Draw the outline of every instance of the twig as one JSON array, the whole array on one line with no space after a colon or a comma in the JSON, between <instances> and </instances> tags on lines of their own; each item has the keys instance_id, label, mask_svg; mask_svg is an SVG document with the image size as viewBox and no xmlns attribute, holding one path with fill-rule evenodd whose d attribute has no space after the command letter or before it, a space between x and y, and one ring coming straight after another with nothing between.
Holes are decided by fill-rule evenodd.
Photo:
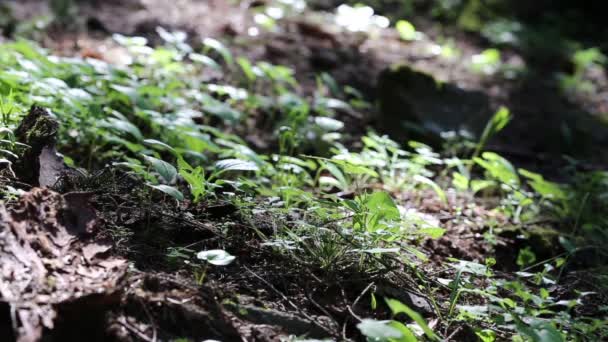
<instances>
[{"instance_id":1,"label":"twig","mask_svg":"<svg viewBox=\"0 0 608 342\"><path fill-rule=\"evenodd\" d=\"M375 282L371 282L360 294L355 300L352 305L353 309L357 304L362 298L369 289L375 285Z\"/></svg>"},{"instance_id":2,"label":"twig","mask_svg":"<svg viewBox=\"0 0 608 342\"><path fill-rule=\"evenodd\" d=\"M336 326L337 328L339 325L336 319L323 307L314 300L307 289L303 289L305 290L305 294L309 301L322 312L329 318L331 319Z\"/></svg>"},{"instance_id":3,"label":"twig","mask_svg":"<svg viewBox=\"0 0 608 342\"><path fill-rule=\"evenodd\" d=\"M350 314L357 319L357 320L362 321L362 320L359 316L354 313L354 309L357 304L371 287L374 286L375 282L371 282L359 295L352 304L353 305L346 305L346 307ZM345 332L346 330L346 326L349 320L348 316L343 325L343 336L346 340Z\"/></svg>"},{"instance_id":4,"label":"twig","mask_svg":"<svg viewBox=\"0 0 608 342\"><path fill-rule=\"evenodd\" d=\"M153 340L138 329L134 327L125 321L124 321L124 317L122 317L123 319L119 319L116 321L132 333L136 335L141 339L148 342L153 342Z\"/></svg>"},{"instance_id":5,"label":"twig","mask_svg":"<svg viewBox=\"0 0 608 342\"><path fill-rule=\"evenodd\" d=\"M277 289L270 283L266 280L254 272L246 266L243 267L256 278L265 284L269 288L277 294L294 309L301 314L312 323L317 326L331 335L334 335L334 332L333 332L318 322L312 317L306 313L291 301L287 296Z\"/></svg>"},{"instance_id":6,"label":"twig","mask_svg":"<svg viewBox=\"0 0 608 342\"><path fill-rule=\"evenodd\" d=\"M157 341L157 329L154 319L149 310L145 304L140 297L139 301L141 306L143 307L144 311L148 318L150 322L150 324L152 328L152 341L155 342Z\"/></svg>"},{"instance_id":7,"label":"twig","mask_svg":"<svg viewBox=\"0 0 608 342\"><path fill-rule=\"evenodd\" d=\"M455 336L461 329L462 331L462 326L460 326L454 330L445 340L448 341L450 341L454 335Z\"/></svg>"},{"instance_id":8,"label":"twig","mask_svg":"<svg viewBox=\"0 0 608 342\"><path fill-rule=\"evenodd\" d=\"M363 319L361 317L354 313L354 312L351 308L350 306L346 306L347 309L351 315L359 321L361 322Z\"/></svg>"}]
</instances>

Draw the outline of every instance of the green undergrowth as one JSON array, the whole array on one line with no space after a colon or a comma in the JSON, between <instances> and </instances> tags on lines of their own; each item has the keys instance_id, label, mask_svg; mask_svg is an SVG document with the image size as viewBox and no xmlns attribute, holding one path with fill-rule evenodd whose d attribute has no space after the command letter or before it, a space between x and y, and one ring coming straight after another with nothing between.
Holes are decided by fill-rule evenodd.
<instances>
[{"instance_id":1,"label":"green undergrowth","mask_svg":"<svg viewBox=\"0 0 608 342\"><path fill-rule=\"evenodd\" d=\"M189 209L219 200L232 203L262 243L263 248L306 267L325 278L339 279L344 272L356 272L369 280L389 274L404 275L419 286L414 289L431 298L434 315L424 318L406 305L388 297L383 307L372 291L364 295L372 310L390 309L392 320L361 319L357 328L371 341L443 340L466 326L479 340L552 341L600 340L607 337L606 306L589 304L587 299L600 297L606 278L604 270L608 197L608 172L577 174L572 184L558 184L530 171L519 169L496 153L485 151L485 143L511 120L507 109L501 109L487 127L482 137L459 155L446 156L419 142L396 142L371 131L356 139L359 143L347 145L358 132L350 132L344 121L353 119L344 113L367 112L371 107L354 88L339 86L329 75L320 74L313 94L304 94L290 68L235 56L216 39L202 39L196 50L186 43L185 33L157 30L166 43L151 48L144 38L115 36L132 61L126 66L114 66L99 60L57 57L25 40L0 45L0 110L3 164L10 167L23 149L11 133L32 104L47 107L60 123L58 148L67 164L79 169L87 177L102 169L120 170L141 180L148 198ZM423 241L442 238L447 232L440 221L424 215L423 196L429 192L445 213L460 218L464 209L454 201L455 196L472 196L494 204L488 209L504 218L505 226L488 223L483 235L491 245L499 244L504 232L518 236L510 266L489 252L483 260L456 260L442 256L442 262L431 261L432 251L421 246ZM574 275L591 270L598 286L568 289L565 285ZM532 226L540 226L555 235L545 234L552 249L540 251L532 239ZM195 263L191 249L172 246L168 258ZM6 201L19 195L14 184L6 181L3 191ZM208 266L193 268L193 279L203 283ZM259 216L267 217L274 229L259 229ZM230 261L210 263L224 267L235 259L229 254L213 251ZM443 271L426 274L428 270L438 267Z\"/></svg>"}]
</instances>

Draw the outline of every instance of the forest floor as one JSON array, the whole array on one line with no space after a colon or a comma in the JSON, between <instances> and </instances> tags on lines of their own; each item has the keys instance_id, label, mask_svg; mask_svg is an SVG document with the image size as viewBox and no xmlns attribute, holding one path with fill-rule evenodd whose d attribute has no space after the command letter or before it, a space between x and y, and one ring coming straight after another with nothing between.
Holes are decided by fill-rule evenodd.
<instances>
[{"instance_id":1,"label":"forest floor","mask_svg":"<svg viewBox=\"0 0 608 342\"><path fill-rule=\"evenodd\" d=\"M241 1L145 0L77 2L78 13L52 22L47 0L8 1L11 16L1 17L0 91L7 159L1 177L5 202L0 207L0 278L0 335L19 341L113 340L122 341L244 341L353 340L388 341L601 340L608 337L608 278L605 265L606 215L608 208L608 128L608 79L602 66L591 63L581 70L576 81L592 85L591 91L564 90L556 75L571 76L573 66L566 60L538 61L516 48L502 48L499 60L475 64L492 45L478 36L419 17L416 26L418 38L405 41L395 29L371 26L367 32L352 32L336 24L336 12L276 5L271 1ZM390 102L382 77L395 64L410 66L414 81L405 80L404 91L419 88L430 74L437 89L412 94L403 111L445 113L430 123L418 115L420 126L445 125L457 132L440 137L427 132L415 137L430 146L409 143L399 127L391 127L396 112L377 104ZM502 106L511 111L508 126L498 128L486 145L477 138ZM469 138L451 118L467 120L475 138ZM4 118L8 104L16 108L17 118ZM488 110L469 114L469 98L473 107ZM18 39L21 34L47 50ZM128 37L145 37L143 45Z\"/></svg>"}]
</instances>

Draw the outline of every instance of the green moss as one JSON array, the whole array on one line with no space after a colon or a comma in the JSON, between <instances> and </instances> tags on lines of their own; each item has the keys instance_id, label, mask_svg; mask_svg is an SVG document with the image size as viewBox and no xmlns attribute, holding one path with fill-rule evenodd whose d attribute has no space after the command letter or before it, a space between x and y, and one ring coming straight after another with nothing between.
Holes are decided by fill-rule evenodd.
<instances>
[{"instance_id":1,"label":"green moss","mask_svg":"<svg viewBox=\"0 0 608 342\"><path fill-rule=\"evenodd\" d=\"M57 122L49 116L39 116L35 122L33 126L26 134L26 143L32 145L36 145L40 143L44 143L51 139L54 139L55 135L57 134L58 126Z\"/></svg>"}]
</instances>

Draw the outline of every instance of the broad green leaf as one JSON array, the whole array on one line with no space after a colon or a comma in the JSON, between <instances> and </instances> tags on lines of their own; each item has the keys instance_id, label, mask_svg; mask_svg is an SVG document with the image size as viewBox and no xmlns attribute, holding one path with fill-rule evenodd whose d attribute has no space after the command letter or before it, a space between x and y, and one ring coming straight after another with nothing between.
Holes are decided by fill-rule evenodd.
<instances>
[{"instance_id":1,"label":"broad green leaf","mask_svg":"<svg viewBox=\"0 0 608 342\"><path fill-rule=\"evenodd\" d=\"M204 93L201 97L202 106L204 111L210 114L218 117L225 120L233 122L237 122L241 118L242 114L227 104L219 101Z\"/></svg>"},{"instance_id":2,"label":"broad green leaf","mask_svg":"<svg viewBox=\"0 0 608 342\"><path fill-rule=\"evenodd\" d=\"M442 228L436 227L430 227L426 228L422 228L417 231L418 234L424 235L428 236L433 239L437 239L443 236L446 230Z\"/></svg>"},{"instance_id":3,"label":"broad green leaf","mask_svg":"<svg viewBox=\"0 0 608 342\"><path fill-rule=\"evenodd\" d=\"M518 169L519 173L524 177L528 179L528 184L540 195L548 199L563 200L567 199L567 195L563 187L559 184L545 180L542 175L535 173L529 171L524 169Z\"/></svg>"},{"instance_id":4,"label":"broad green leaf","mask_svg":"<svg viewBox=\"0 0 608 342\"><path fill-rule=\"evenodd\" d=\"M459 261L455 264L448 264L451 266L464 273L468 273L477 275L481 276L485 276L487 271L488 271L488 267L484 265L478 263L462 260L457 260Z\"/></svg>"},{"instance_id":5,"label":"broad green leaf","mask_svg":"<svg viewBox=\"0 0 608 342\"><path fill-rule=\"evenodd\" d=\"M330 172L335 179L340 183L342 188L345 189L347 188L349 184L343 172L334 164L330 162L323 162L323 167Z\"/></svg>"},{"instance_id":6,"label":"broad green leaf","mask_svg":"<svg viewBox=\"0 0 608 342\"><path fill-rule=\"evenodd\" d=\"M431 340L436 341L441 340L430 328L422 316L410 308L406 305L397 300L393 299L385 298L385 301L389 307L393 315L400 313L404 313L417 323L424 332L427 337Z\"/></svg>"},{"instance_id":7,"label":"broad green leaf","mask_svg":"<svg viewBox=\"0 0 608 342\"><path fill-rule=\"evenodd\" d=\"M540 319L532 319L529 325L524 322L517 314L511 312L511 316L513 317L517 331L521 334L529 338L534 342L563 342L564 339L561 333L548 321Z\"/></svg>"},{"instance_id":8,"label":"broad green leaf","mask_svg":"<svg viewBox=\"0 0 608 342\"><path fill-rule=\"evenodd\" d=\"M465 176L462 174L458 172L453 172L452 175L452 183L457 190L459 190L464 191L468 189L469 185L469 179Z\"/></svg>"},{"instance_id":9,"label":"broad green leaf","mask_svg":"<svg viewBox=\"0 0 608 342\"><path fill-rule=\"evenodd\" d=\"M400 214L399 210L391 197L388 193L384 192L376 192L371 194L366 197L364 202L365 206L371 214L377 215L383 219L396 220L400 219Z\"/></svg>"},{"instance_id":10,"label":"broad green leaf","mask_svg":"<svg viewBox=\"0 0 608 342\"><path fill-rule=\"evenodd\" d=\"M388 339L400 339L403 335L400 330L389 325L390 321L379 321L371 319L363 319L357 326L363 335L367 337L373 341L385 341Z\"/></svg>"},{"instance_id":11,"label":"broad green leaf","mask_svg":"<svg viewBox=\"0 0 608 342\"><path fill-rule=\"evenodd\" d=\"M154 147L158 149L165 150L169 151L173 153L176 153L174 149L175 148L173 148L167 144L158 140L152 139L147 139L143 140L144 145L145 144Z\"/></svg>"},{"instance_id":12,"label":"broad green leaf","mask_svg":"<svg viewBox=\"0 0 608 342\"><path fill-rule=\"evenodd\" d=\"M128 133L139 140L143 139L143 136L141 132L138 127L127 121L116 118L107 118L106 123L101 125L110 129L114 129L119 131Z\"/></svg>"},{"instance_id":13,"label":"broad green leaf","mask_svg":"<svg viewBox=\"0 0 608 342\"><path fill-rule=\"evenodd\" d=\"M253 72L253 67L251 63L248 59L242 57L238 57L240 58L237 58L237 62L241 68L246 77L249 82L254 82L256 79L256 75L254 71Z\"/></svg>"},{"instance_id":14,"label":"broad green leaf","mask_svg":"<svg viewBox=\"0 0 608 342\"><path fill-rule=\"evenodd\" d=\"M390 327L395 328L400 331L402 335L401 338L395 339L391 339L391 342L418 342L418 340L413 332L406 326L400 322L396 321L391 321L389 324Z\"/></svg>"},{"instance_id":15,"label":"broad green leaf","mask_svg":"<svg viewBox=\"0 0 608 342\"><path fill-rule=\"evenodd\" d=\"M258 171L259 169L257 165L253 162L239 159L227 159L216 162L215 166L217 170L226 171Z\"/></svg>"},{"instance_id":16,"label":"broad green leaf","mask_svg":"<svg viewBox=\"0 0 608 342\"><path fill-rule=\"evenodd\" d=\"M496 186L498 184L494 181L490 180L472 180L470 183L471 189L474 194L482 190Z\"/></svg>"},{"instance_id":17,"label":"broad green leaf","mask_svg":"<svg viewBox=\"0 0 608 342\"><path fill-rule=\"evenodd\" d=\"M375 178L379 177L378 173L374 170L368 167L354 164L344 160L332 159L331 162L341 167L347 174L360 175L367 175Z\"/></svg>"},{"instance_id":18,"label":"broad green leaf","mask_svg":"<svg viewBox=\"0 0 608 342\"><path fill-rule=\"evenodd\" d=\"M494 342L496 338L496 333L493 331L489 329L484 329L482 330L476 330L475 333L477 337L482 341L480 342Z\"/></svg>"},{"instance_id":19,"label":"broad green leaf","mask_svg":"<svg viewBox=\"0 0 608 342\"><path fill-rule=\"evenodd\" d=\"M518 256L516 262L520 267L524 267L533 264L536 260L536 256L529 247L527 247L519 250Z\"/></svg>"},{"instance_id":20,"label":"broad green leaf","mask_svg":"<svg viewBox=\"0 0 608 342\"><path fill-rule=\"evenodd\" d=\"M162 160L149 156L144 155L144 157L149 164L151 164L155 171L161 175L165 182L169 183L173 182L177 174L176 168L172 165Z\"/></svg>"},{"instance_id":21,"label":"broad green leaf","mask_svg":"<svg viewBox=\"0 0 608 342\"><path fill-rule=\"evenodd\" d=\"M160 185L146 184L149 186L164 193L169 195L179 201L183 201L184 200L184 196L179 190L174 187L166 185Z\"/></svg>"},{"instance_id":22,"label":"broad green leaf","mask_svg":"<svg viewBox=\"0 0 608 342\"><path fill-rule=\"evenodd\" d=\"M343 184L333 177L324 176L320 176L318 181L320 186L327 187L335 187L344 191Z\"/></svg>"},{"instance_id":23,"label":"broad green leaf","mask_svg":"<svg viewBox=\"0 0 608 342\"><path fill-rule=\"evenodd\" d=\"M498 180L503 183L507 184L511 186L518 186L520 183L520 181L516 171L512 164L504 158L495 153L491 152L485 152L482 154L482 158L474 158L475 162L482 167L494 178Z\"/></svg>"}]
</instances>

